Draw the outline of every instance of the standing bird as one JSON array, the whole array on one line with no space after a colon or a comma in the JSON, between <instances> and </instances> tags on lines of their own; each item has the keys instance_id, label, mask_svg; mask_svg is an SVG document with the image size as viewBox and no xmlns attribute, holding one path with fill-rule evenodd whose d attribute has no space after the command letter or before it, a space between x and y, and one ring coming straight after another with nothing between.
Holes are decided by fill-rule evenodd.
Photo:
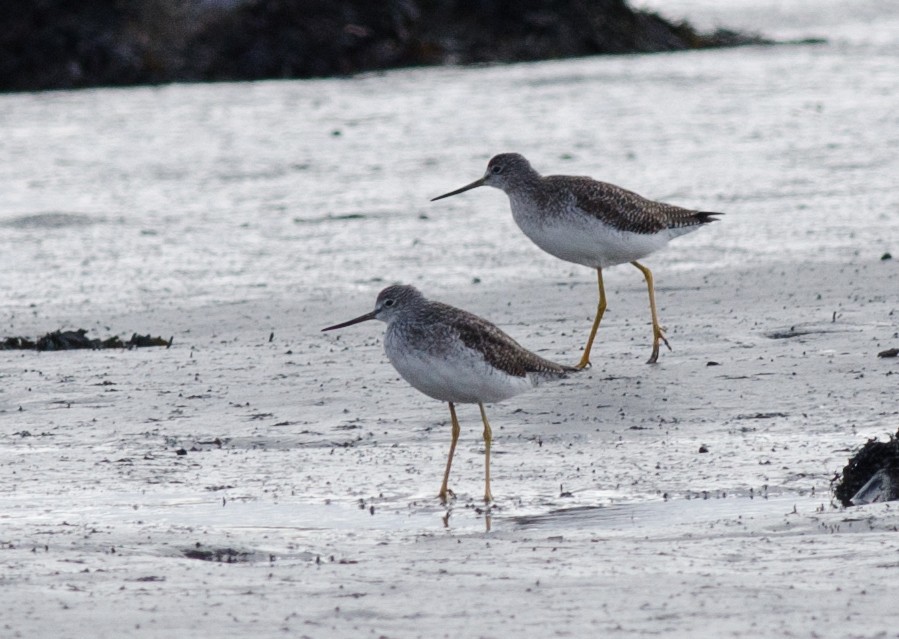
<instances>
[{"instance_id":1,"label":"standing bird","mask_svg":"<svg viewBox=\"0 0 899 639\"><path fill-rule=\"evenodd\" d=\"M387 322L384 344L386 354L392 365L407 382L426 395L448 403L452 422L452 440L439 497L444 504L448 494L448 479L460 428L454 405L458 403L478 403L484 427L485 457L485 502L493 501L490 486L490 454L492 433L483 404L502 401L528 390L544 380L558 379L578 369L557 364L528 351L493 324L469 312L438 302L426 299L416 288L406 285L393 285L380 291L373 311L351 320L321 330L328 331L375 319Z\"/></svg>"},{"instance_id":2,"label":"standing bird","mask_svg":"<svg viewBox=\"0 0 899 639\"><path fill-rule=\"evenodd\" d=\"M595 268L598 276L599 300L596 317L578 368L582 369L590 365L590 352L606 306L602 269L629 261L643 273L648 287L653 333L653 349L647 364L658 360L660 341L670 348L657 316L651 270L637 261L663 247L672 239L718 219L712 216L722 213L699 212L651 200L615 185L580 176L543 176L533 169L527 159L516 153L504 153L493 157L489 162L484 176L468 185L432 199L436 201L481 186L491 186L503 190L509 198L514 220L523 232L541 249L563 260Z\"/></svg>"}]
</instances>

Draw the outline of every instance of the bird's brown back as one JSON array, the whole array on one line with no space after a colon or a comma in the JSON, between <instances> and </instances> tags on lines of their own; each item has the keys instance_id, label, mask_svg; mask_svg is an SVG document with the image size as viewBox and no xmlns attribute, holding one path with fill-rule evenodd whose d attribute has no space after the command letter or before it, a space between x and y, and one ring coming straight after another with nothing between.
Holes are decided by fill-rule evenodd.
<instances>
[{"instance_id":1,"label":"bird's brown back","mask_svg":"<svg viewBox=\"0 0 899 639\"><path fill-rule=\"evenodd\" d=\"M523 378L529 373L562 375L567 372L572 372L577 369L558 364L543 358L527 350L495 325L469 312L437 302L429 302L432 311L436 311L441 322L445 322L450 330L457 333L460 339L467 347L481 352L489 365L510 375Z\"/></svg>"},{"instance_id":2,"label":"bird's brown back","mask_svg":"<svg viewBox=\"0 0 899 639\"><path fill-rule=\"evenodd\" d=\"M661 202L651 200L636 193L615 185L580 176L548 176L541 179L551 188L545 189L551 199L573 198L576 206L588 214L600 220L605 224L623 231L644 234L657 233L666 229L679 228L702 225L716 220L713 216L721 213L700 212Z\"/></svg>"}]
</instances>

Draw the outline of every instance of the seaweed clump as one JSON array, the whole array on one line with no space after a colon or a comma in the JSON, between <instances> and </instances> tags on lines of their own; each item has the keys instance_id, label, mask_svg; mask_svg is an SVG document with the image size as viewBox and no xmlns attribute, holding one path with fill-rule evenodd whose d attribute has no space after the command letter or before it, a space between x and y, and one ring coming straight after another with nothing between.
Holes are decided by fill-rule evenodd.
<instances>
[{"instance_id":1,"label":"seaweed clump","mask_svg":"<svg viewBox=\"0 0 899 639\"><path fill-rule=\"evenodd\" d=\"M888 441L884 442L874 439L869 439L848 462L841 472L834 480L834 495L844 507L877 501L886 501L899 499L899 430L895 435L890 435ZM865 488L864 496L857 495Z\"/></svg>"},{"instance_id":2,"label":"seaweed clump","mask_svg":"<svg viewBox=\"0 0 899 639\"><path fill-rule=\"evenodd\" d=\"M51 351L85 349L95 350L116 348L125 349L154 346L164 346L169 349L174 338L167 339L145 335L133 334L128 341L123 341L119 336L113 336L102 340L88 337L86 328L75 330L59 330L48 333L36 340L31 340L25 337L8 337L0 343L0 350L24 350Z\"/></svg>"}]
</instances>

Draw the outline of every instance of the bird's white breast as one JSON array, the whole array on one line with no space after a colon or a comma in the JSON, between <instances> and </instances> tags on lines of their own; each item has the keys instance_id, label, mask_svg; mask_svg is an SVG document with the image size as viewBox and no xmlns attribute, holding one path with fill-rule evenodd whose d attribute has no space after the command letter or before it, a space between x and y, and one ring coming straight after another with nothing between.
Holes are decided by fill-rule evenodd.
<instances>
[{"instance_id":1,"label":"bird's white breast","mask_svg":"<svg viewBox=\"0 0 899 639\"><path fill-rule=\"evenodd\" d=\"M620 230L604 223L596 217L587 214L572 204L559 214L548 214L536 208L531 201L510 198L513 218L522 231L541 249L560 259L594 268L603 268L640 259L665 246L671 238L677 236L667 229L657 233L643 234Z\"/></svg>"},{"instance_id":2,"label":"bird's white breast","mask_svg":"<svg viewBox=\"0 0 899 639\"><path fill-rule=\"evenodd\" d=\"M466 346L460 341L453 343L449 350L440 352L414 347L402 339L400 334L388 330L385 340L385 352L392 365L407 382L422 393L441 401L460 403L490 403L504 400L530 389L534 385L530 378L510 375L491 366L479 352Z\"/></svg>"}]
</instances>

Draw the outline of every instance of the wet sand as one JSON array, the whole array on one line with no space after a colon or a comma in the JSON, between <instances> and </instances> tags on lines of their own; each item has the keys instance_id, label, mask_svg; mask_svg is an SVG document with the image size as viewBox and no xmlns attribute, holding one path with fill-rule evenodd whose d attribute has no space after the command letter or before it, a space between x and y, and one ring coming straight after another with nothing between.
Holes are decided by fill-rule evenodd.
<instances>
[{"instance_id":1,"label":"wet sand","mask_svg":"<svg viewBox=\"0 0 899 639\"><path fill-rule=\"evenodd\" d=\"M412 71L348 80L2 96L8 162L0 170L1 337L83 327L93 335L172 335L171 349L1 353L0 365L0 635L7 637L338 637L673 636L696 637L870 637L895 635L899 512L895 504L837 508L829 484L857 446L897 430L897 361L876 354L899 345L898 261L898 238L892 13L872 23L846 9L845 26L828 45L586 60L485 69ZM514 227L504 195L483 190L431 205L428 198L476 179L492 152L523 151L542 172L591 174L673 203L726 212L722 221L681 239L645 261L655 272L660 315L673 348L647 367L651 333L645 287L637 270L624 265L607 271L608 307L589 371L488 408L494 432L493 508L483 508L483 453L477 409L461 406L462 434L450 483L457 499L446 509L436 499L449 442L449 411L408 387L385 361L377 322L323 335L320 328L370 310L380 287L398 280L490 319L526 346L556 361L576 362L596 307L594 274L541 253Z\"/></svg>"},{"instance_id":2,"label":"wet sand","mask_svg":"<svg viewBox=\"0 0 899 639\"><path fill-rule=\"evenodd\" d=\"M299 636L507 636L509 631L554 635L809 636L873 636L895 625L893 567L899 511L889 503L842 510L831 499L829 482L857 444L895 428L896 360L877 359L876 352L896 342L895 301L885 297L882 282L897 277L897 263L810 264L790 275L783 267L660 274L659 301L673 347L656 366L646 366L649 333L640 274L620 267L610 274L610 309L591 371L493 407L495 506L487 514L479 500L482 490L482 448L476 410L460 408L463 432L451 484L458 499L445 509L435 499L450 432L445 406L419 395L397 378L380 351L381 325L371 324L335 337L320 337L317 328L369 306L334 299L301 308L292 303L219 305L152 318L178 328L172 349L7 355L4 371L3 503L4 621L9 636L96 636L295 634ZM574 359L587 327L593 288L586 273L582 284L544 284L539 304L522 288L503 302L497 291L474 286L463 296L470 308L497 321L521 341L557 359ZM109 320L119 326L149 318L123 315Z\"/></svg>"}]
</instances>

